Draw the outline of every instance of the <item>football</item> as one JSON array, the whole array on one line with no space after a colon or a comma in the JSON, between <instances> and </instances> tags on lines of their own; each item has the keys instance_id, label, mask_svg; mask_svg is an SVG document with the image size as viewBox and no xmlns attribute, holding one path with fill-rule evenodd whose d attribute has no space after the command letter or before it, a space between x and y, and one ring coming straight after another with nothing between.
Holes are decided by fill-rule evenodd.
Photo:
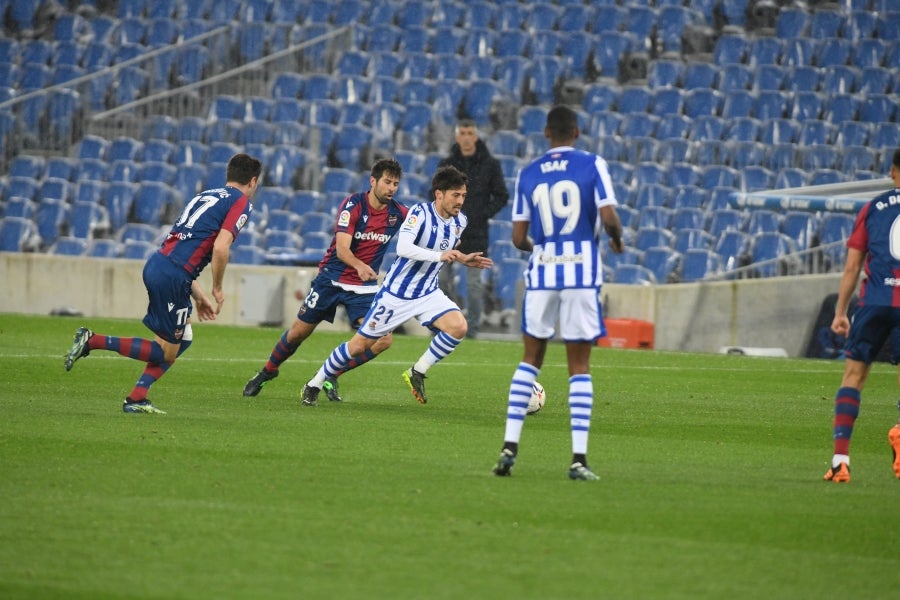
<instances>
[{"instance_id":1,"label":"football","mask_svg":"<svg viewBox=\"0 0 900 600\"><path fill-rule=\"evenodd\" d=\"M543 387L539 382L534 382L531 396L528 403L527 414L530 415L537 413L542 409L545 403L545 399L546 395Z\"/></svg>"}]
</instances>

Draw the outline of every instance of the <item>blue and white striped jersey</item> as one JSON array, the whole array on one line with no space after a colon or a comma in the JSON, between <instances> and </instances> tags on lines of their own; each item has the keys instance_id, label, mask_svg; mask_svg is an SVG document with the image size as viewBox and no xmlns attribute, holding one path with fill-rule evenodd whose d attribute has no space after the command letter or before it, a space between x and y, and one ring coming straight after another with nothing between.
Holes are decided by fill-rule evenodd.
<instances>
[{"instance_id":1,"label":"blue and white striped jersey","mask_svg":"<svg viewBox=\"0 0 900 600\"><path fill-rule=\"evenodd\" d=\"M397 257L385 277L382 288L395 296L406 299L420 298L438 289L438 274L444 263L440 262L440 254L456 247L467 224L467 217L462 213L449 219L445 219L438 215L433 202L422 202L412 206L398 234ZM414 251L416 258L404 256L404 245Z\"/></svg>"},{"instance_id":2,"label":"blue and white striped jersey","mask_svg":"<svg viewBox=\"0 0 900 600\"><path fill-rule=\"evenodd\" d=\"M556 147L520 170L517 176L513 204L513 221L530 221L529 233L534 245L526 274L526 289L598 288L602 283L601 234L603 230L599 208L618 205L606 161L595 154L568 147Z\"/></svg>"}]
</instances>

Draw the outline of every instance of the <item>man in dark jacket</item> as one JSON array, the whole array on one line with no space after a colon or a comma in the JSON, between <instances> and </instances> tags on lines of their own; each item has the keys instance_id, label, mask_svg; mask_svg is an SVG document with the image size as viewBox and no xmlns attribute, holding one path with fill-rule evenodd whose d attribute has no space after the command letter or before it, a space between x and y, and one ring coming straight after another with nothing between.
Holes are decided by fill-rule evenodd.
<instances>
[{"instance_id":1,"label":"man in dark jacket","mask_svg":"<svg viewBox=\"0 0 900 600\"><path fill-rule=\"evenodd\" d=\"M461 119L455 129L455 144L451 147L450 155L442 160L439 166L452 165L468 175L468 191L463 211L468 218L468 225L462 235L458 250L463 253L482 252L487 256L489 244L489 234L488 221L506 205L509 195L500 163L490 152L484 142L479 139L474 120ZM483 296L482 271L477 269L464 269L466 278L468 337L477 337L482 316ZM457 269L444 268L441 272L441 287L451 298L455 298L453 279Z\"/></svg>"}]
</instances>

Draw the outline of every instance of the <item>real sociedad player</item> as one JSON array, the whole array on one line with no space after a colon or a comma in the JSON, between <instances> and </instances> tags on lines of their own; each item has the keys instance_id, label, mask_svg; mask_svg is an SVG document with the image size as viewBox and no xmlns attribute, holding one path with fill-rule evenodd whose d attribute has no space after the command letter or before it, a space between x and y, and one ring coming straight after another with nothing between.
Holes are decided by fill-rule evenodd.
<instances>
[{"instance_id":1,"label":"real sociedad player","mask_svg":"<svg viewBox=\"0 0 900 600\"><path fill-rule=\"evenodd\" d=\"M200 320L214 320L220 312L225 299L223 281L232 243L249 219L252 209L250 200L258 186L262 166L259 160L246 154L237 154L230 159L226 169L225 187L203 191L188 202L159 249L148 258L143 269L143 279L149 298L147 313L142 323L156 335L153 340L96 334L86 327L78 328L72 345L65 358L65 367L68 372L77 360L88 355L93 350L107 350L147 363L143 373L123 404L123 412L166 414L147 399L149 388L165 374L175 361L192 343L191 313L193 297ZM212 296L216 303L215 308L196 280L199 275L210 262L212 273Z\"/></svg>"},{"instance_id":2,"label":"real sociedad player","mask_svg":"<svg viewBox=\"0 0 900 600\"><path fill-rule=\"evenodd\" d=\"M352 358L370 350L379 339L389 334L412 317L436 333L425 352L412 367L401 374L418 403L427 403L424 382L426 372L439 361L446 358L466 336L467 322L459 308L438 286L438 274L445 264L458 262L469 267L485 269L492 266L492 261L478 252L464 254L455 249L466 224L466 216L460 212L466 197L466 175L453 166L437 169L431 183L433 201L416 204L411 208L398 234L397 256L362 323L352 338L334 349L317 373L303 388L301 398L303 405L316 406L318 395L325 381L344 370Z\"/></svg>"},{"instance_id":3,"label":"real sociedad player","mask_svg":"<svg viewBox=\"0 0 900 600\"><path fill-rule=\"evenodd\" d=\"M586 455L593 400L593 385L590 368L590 353L597 340L605 334L599 297L602 280L601 233L606 230L611 250L619 254L623 249L621 223L615 208L617 203L606 161L597 155L573 148L579 133L576 113L568 107L557 106L548 111L544 133L551 148L521 170L517 176L513 205L513 243L518 249L531 253L525 274L525 292L522 305L523 357L513 374L509 388L506 426L502 451L493 471L498 476L510 476L519 448L519 442L533 385L541 369L549 339L554 336L557 321L560 335L566 346L569 379L568 398L573 457L567 475L574 480L596 480L597 476L588 467Z\"/></svg>"},{"instance_id":4,"label":"real sociedad player","mask_svg":"<svg viewBox=\"0 0 900 600\"><path fill-rule=\"evenodd\" d=\"M836 333L847 337L844 352L846 358L844 373L834 401L833 432L833 453L831 466L824 476L824 480L837 483L850 482L850 444L854 426L860 410L861 396L872 365L884 344L890 339L890 362L896 365L900 362L900 250L897 238L900 227L900 148L893 153L889 174L894 187L864 204L857 215L853 229L847 241L847 253L831 328ZM894 474L900 479L900 424L889 429L888 439L892 449ZM851 322L848 313L851 299L863 270L866 276L860 286L859 300Z\"/></svg>"},{"instance_id":5,"label":"real sociedad player","mask_svg":"<svg viewBox=\"0 0 900 600\"><path fill-rule=\"evenodd\" d=\"M369 309L377 289L377 276L389 242L399 230L406 217L408 208L394 199L402 177L402 166L394 159L383 159L376 162L369 173L370 190L349 195L340 206L331 243L320 263L318 272L292 326L281 335L264 367L246 383L243 396L256 396L267 382L278 376L280 367L314 331L321 321L333 322L338 305L344 306L353 329L359 326ZM388 332L367 349L352 359L343 372L364 364L388 348L392 342L392 334ZM338 373L325 381L323 385L329 400L341 402L337 382Z\"/></svg>"}]
</instances>

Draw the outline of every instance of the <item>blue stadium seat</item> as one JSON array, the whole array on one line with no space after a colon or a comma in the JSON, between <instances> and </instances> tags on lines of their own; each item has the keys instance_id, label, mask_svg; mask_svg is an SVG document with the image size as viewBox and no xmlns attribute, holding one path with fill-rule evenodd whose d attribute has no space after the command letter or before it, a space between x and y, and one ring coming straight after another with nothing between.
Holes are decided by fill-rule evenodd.
<instances>
[{"instance_id":1,"label":"blue stadium seat","mask_svg":"<svg viewBox=\"0 0 900 600\"><path fill-rule=\"evenodd\" d=\"M818 225L818 219L814 213L802 211L788 211L782 218L780 228L781 233L785 234L793 240L800 251L805 250L812 246L816 240Z\"/></svg>"},{"instance_id":2,"label":"blue stadium seat","mask_svg":"<svg viewBox=\"0 0 900 600\"><path fill-rule=\"evenodd\" d=\"M693 142L690 152L689 160L697 164L717 166L718 165L725 165L730 161L731 155L729 144L718 139L704 139Z\"/></svg>"},{"instance_id":3,"label":"blue stadium seat","mask_svg":"<svg viewBox=\"0 0 900 600\"><path fill-rule=\"evenodd\" d=\"M746 62L748 47L747 40L742 35L726 34L721 36L716 40L713 51L713 62L717 65L725 65L731 63L741 63Z\"/></svg>"},{"instance_id":4,"label":"blue stadium seat","mask_svg":"<svg viewBox=\"0 0 900 600\"><path fill-rule=\"evenodd\" d=\"M738 170L724 165L712 165L705 168L702 177L700 186L709 189L719 186L733 187L737 187L739 184Z\"/></svg>"},{"instance_id":5,"label":"blue stadium seat","mask_svg":"<svg viewBox=\"0 0 900 600\"><path fill-rule=\"evenodd\" d=\"M156 161L145 161L139 165L138 174L138 181L155 181L171 185L177 172L178 168L174 165L167 163Z\"/></svg>"},{"instance_id":6,"label":"blue stadium seat","mask_svg":"<svg viewBox=\"0 0 900 600\"><path fill-rule=\"evenodd\" d=\"M172 187L163 183L150 181L144 181L138 186L133 205L135 219L139 222L158 227L161 225L162 217L167 208L174 200L174 191Z\"/></svg>"},{"instance_id":7,"label":"blue stadium seat","mask_svg":"<svg viewBox=\"0 0 900 600\"><path fill-rule=\"evenodd\" d=\"M38 179L42 176L45 166L45 160L42 156L24 155L20 155L13 158L10 164L8 175L15 177L20 177L32 179Z\"/></svg>"},{"instance_id":8,"label":"blue stadium seat","mask_svg":"<svg viewBox=\"0 0 900 600\"><path fill-rule=\"evenodd\" d=\"M762 65L770 65L778 63L785 48L781 39L775 37L763 36L755 39L751 42L747 57L750 67L759 67Z\"/></svg>"},{"instance_id":9,"label":"blue stadium seat","mask_svg":"<svg viewBox=\"0 0 900 600\"><path fill-rule=\"evenodd\" d=\"M94 239L89 244L85 255L90 257L99 258L120 258L122 250L121 246L115 239Z\"/></svg>"},{"instance_id":10,"label":"blue stadium seat","mask_svg":"<svg viewBox=\"0 0 900 600\"><path fill-rule=\"evenodd\" d=\"M684 101L683 92L680 88L672 87L654 89L649 108L650 112L654 115L667 118L670 116L678 115L682 112Z\"/></svg>"},{"instance_id":11,"label":"blue stadium seat","mask_svg":"<svg viewBox=\"0 0 900 600\"><path fill-rule=\"evenodd\" d=\"M658 283L669 283L678 281L682 255L669 247L654 247L648 249L644 252L642 266L650 270Z\"/></svg>"},{"instance_id":12,"label":"blue stadium seat","mask_svg":"<svg viewBox=\"0 0 900 600\"><path fill-rule=\"evenodd\" d=\"M100 233L111 230L112 224L107 209L97 202L87 202L81 201L73 204L70 213L67 218L69 235L81 239L89 239Z\"/></svg>"},{"instance_id":13,"label":"blue stadium seat","mask_svg":"<svg viewBox=\"0 0 900 600\"><path fill-rule=\"evenodd\" d=\"M628 138L649 137L654 136L661 119L655 115L642 112L634 112L625 114L620 125L618 133Z\"/></svg>"},{"instance_id":14,"label":"blue stadium seat","mask_svg":"<svg viewBox=\"0 0 900 600\"><path fill-rule=\"evenodd\" d=\"M714 240L712 235L700 227L694 228L687 227L676 230L675 238L673 242L673 248L677 251L683 254L692 249L708 249L712 248Z\"/></svg>"},{"instance_id":15,"label":"blue stadium seat","mask_svg":"<svg viewBox=\"0 0 900 600\"><path fill-rule=\"evenodd\" d=\"M19 217L31 219L35 216L38 204L31 199L16 196L12 196L6 201L5 208L1 215L5 217Z\"/></svg>"},{"instance_id":16,"label":"blue stadium seat","mask_svg":"<svg viewBox=\"0 0 900 600\"><path fill-rule=\"evenodd\" d=\"M718 274L721 268L721 263L719 255L712 251L707 249L697 248L692 248L685 251L682 256L680 278L680 282L696 282Z\"/></svg>"},{"instance_id":17,"label":"blue stadium seat","mask_svg":"<svg viewBox=\"0 0 900 600\"><path fill-rule=\"evenodd\" d=\"M686 137L691 125L691 120L683 115L669 115L664 119L660 120L655 132L656 138L662 140L673 139L682 139Z\"/></svg>"},{"instance_id":18,"label":"blue stadium seat","mask_svg":"<svg viewBox=\"0 0 900 600\"><path fill-rule=\"evenodd\" d=\"M844 16L838 10L817 10L812 15L809 25L809 36L815 39L832 38L837 38L840 34L844 20Z\"/></svg>"},{"instance_id":19,"label":"blue stadium seat","mask_svg":"<svg viewBox=\"0 0 900 600\"><path fill-rule=\"evenodd\" d=\"M636 165L632 173L632 182L634 186L650 184L664 184L667 178L667 174L664 167L654 162L647 161Z\"/></svg>"},{"instance_id":20,"label":"blue stadium seat","mask_svg":"<svg viewBox=\"0 0 900 600\"><path fill-rule=\"evenodd\" d=\"M731 141L756 142L759 138L760 132L762 125L759 120L748 116L744 116L729 120L726 130L723 135L723 139Z\"/></svg>"},{"instance_id":21,"label":"blue stadium seat","mask_svg":"<svg viewBox=\"0 0 900 600\"><path fill-rule=\"evenodd\" d=\"M832 169L836 167L838 155L837 151L833 146L826 144L812 144L805 146L798 146L796 153L799 160L799 166L810 171L818 169Z\"/></svg>"},{"instance_id":22,"label":"blue stadium seat","mask_svg":"<svg viewBox=\"0 0 900 600\"><path fill-rule=\"evenodd\" d=\"M788 144L796 142L800 125L791 119L781 118L771 118L763 122L759 137L760 142L771 145L776 144Z\"/></svg>"},{"instance_id":23,"label":"blue stadium seat","mask_svg":"<svg viewBox=\"0 0 900 600\"><path fill-rule=\"evenodd\" d=\"M847 146L842 149L840 169L852 177L856 171L875 171L878 167L877 154L873 152L870 148L863 146Z\"/></svg>"},{"instance_id":24,"label":"blue stadium seat","mask_svg":"<svg viewBox=\"0 0 900 600\"><path fill-rule=\"evenodd\" d=\"M684 113L688 118L695 119L707 116L719 116L724 98L722 94L714 89L704 88L695 88L685 94Z\"/></svg>"},{"instance_id":25,"label":"blue stadium seat","mask_svg":"<svg viewBox=\"0 0 900 600\"><path fill-rule=\"evenodd\" d=\"M756 90L772 90L777 91L783 89L788 72L787 68L776 64L764 64L756 68L753 81L752 88Z\"/></svg>"},{"instance_id":26,"label":"blue stadium seat","mask_svg":"<svg viewBox=\"0 0 900 600\"><path fill-rule=\"evenodd\" d=\"M705 223L706 218L706 214L704 210L700 208L691 208L683 207L674 209L669 224L672 229L678 232L684 229L702 229Z\"/></svg>"},{"instance_id":27,"label":"blue stadium seat","mask_svg":"<svg viewBox=\"0 0 900 600\"><path fill-rule=\"evenodd\" d=\"M722 107L721 114L722 118L728 121L740 118L745 118L750 116L754 109L755 99L754 94L747 90L743 89L734 89L725 93L725 98Z\"/></svg>"},{"instance_id":28,"label":"blue stadium seat","mask_svg":"<svg viewBox=\"0 0 900 600\"><path fill-rule=\"evenodd\" d=\"M743 230L752 236L756 236L763 233L779 231L781 217L779 213L773 210L760 208L749 211L749 216L744 225Z\"/></svg>"},{"instance_id":29,"label":"blue stadium seat","mask_svg":"<svg viewBox=\"0 0 900 600\"><path fill-rule=\"evenodd\" d=\"M672 204L674 209L685 208L705 208L709 200L709 192L699 186L693 185L690 185L679 188L674 197Z\"/></svg>"},{"instance_id":30,"label":"blue stadium seat","mask_svg":"<svg viewBox=\"0 0 900 600\"><path fill-rule=\"evenodd\" d=\"M740 169L740 187L743 192L752 192L772 189L775 181L775 176L774 172L767 168L758 164L749 164Z\"/></svg>"},{"instance_id":31,"label":"blue stadium seat","mask_svg":"<svg viewBox=\"0 0 900 600\"><path fill-rule=\"evenodd\" d=\"M54 243L60 234L60 229L67 220L69 213L69 206L64 200L52 198L42 198L39 203L37 211L34 218L38 233L41 239L42 246L46 248Z\"/></svg>"},{"instance_id":32,"label":"blue stadium seat","mask_svg":"<svg viewBox=\"0 0 900 600\"><path fill-rule=\"evenodd\" d=\"M719 235L714 247L713 251L719 256L722 270L726 271L730 271L744 265L749 259L748 255L750 246L751 238L746 233L736 230L728 230Z\"/></svg>"},{"instance_id":33,"label":"blue stadium seat","mask_svg":"<svg viewBox=\"0 0 900 600\"><path fill-rule=\"evenodd\" d=\"M638 40L636 35L630 32L618 31L603 31L597 37L593 50L602 77L618 78L621 58L638 45Z\"/></svg>"},{"instance_id":34,"label":"blue stadium seat","mask_svg":"<svg viewBox=\"0 0 900 600\"><path fill-rule=\"evenodd\" d=\"M11 216L0 218L0 251L11 252L19 252L37 249L40 239L35 223L32 219L28 218Z\"/></svg>"},{"instance_id":35,"label":"blue stadium seat","mask_svg":"<svg viewBox=\"0 0 900 600\"><path fill-rule=\"evenodd\" d=\"M40 183L37 190L37 197L39 200L48 199L60 200L66 202L70 201L72 194L72 188L71 183L67 180L59 178L45 177Z\"/></svg>"},{"instance_id":36,"label":"blue stadium seat","mask_svg":"<svg viewBox=\"0 0 900 600\"><path fill-rule=\"evenodd\" d=\"M700 88L708 89L712 87L716 80L718 72L717 68L710 64L705 62L691 62L685 67L682 79L682 85L685 90L690 90Z\"/></svg>"},{"instance_id":37,"label":"blue stadium seat","mask_svg":"<svg viewBox=\"0 0 900 600\"><path fill-rule=\"evenodd\" d=\"M775 25L775 34L779 39L800 38L805 37L810 21L810 15L808 10L803 7L784 7L779 11Z\"/></svg>"},{"instance_id":38,"label":"blue stadium seat","mask_svg":"<svg viewBox=\"0 0 900 600\"><path fill-rule=\"evenodd\" d=\"M785 76L784 83L784 88L789 91L796 92L804 91L807 92L817 91L820 86L820 82L822 78L822 73L820 68L807 64L791 67Z\"/></svg>"},{"instance_id":39,"label":"blue stadium seat","mask_svg":"<svg viewBox=\"0 0 900 600\"><path fill-rule=\"evenodd\" d=\"M815 144L829 144L833 142L837 134L837 127L830 122L816 119L807 119L801 121L800 129L798 135L797 142L803 146L807 146Z\"/></svg>"},{"instance_id":40,"label":"blue stadium seat","mask_svg":"<svg viewBox=\"0 0 900 600\"><path fill-rule=\"evenodd\" d=\"M130 240L121 244L121 258L136 260L146 260L152 254L158 250L159 245L153 242L136 240Z\"/></svg>"},{"instance_id":41,"label":"blue stadium seat","mask_svg":"<svg viewBox=\"0 0 900 600\"><path fill-rule=\"evenodd\" d=\"M890 92L894 87L892 74L890 70L876 66L862 68L855 92L862 95L877 94L882 94Z\"/></svg>"},{"instance_id":42,"label":"blue stadium seat","mask_svg":"<svg viewBox=\"0 0 900 600\"><path fill-rule=\"evenodd\" d=\"M799 266L796 259L792 260L788 255L796 253L796 245L791 238L782 233L776 231L761 233L754 237L750 248L751 262L755 265L754 274L761 277L767 277L798 274Z\"/></svg>"},{"instance_id":43,"label":"blue stadium seat","mask_svg":"<svg viewBox=\"0 0 900 600\"><path fill-rule=\"evenodd\" d=\"M870 147L877 149L882 149L895 148L897 145L897 140L900 139L900 123L892 122L875 123L870 138Z\"/></svg>"},{"instance_id":44,"label":"blue stadium seat","mask_svg":"<svg viewBox=\"0 0 900 600\"><path fill-rule=\"evenodd\" d=\"M832 168L821 168L813 171L810 176L810 185L812 186L833 184L837 183L841 183L845 181L845 175L841 172Z\"/></svg>"},{"instance_id":45,"label":"blue stadium seat","mask_svg":"<svg viewBox=\"0 0 900 600\"><path fill-rule=\"evenodd\" d=\"M655 197L648 195L642 199L641 192L651 186L642 186L638 192L638 198L635 203L635 206L639 211L638 219L636 224L638 229L654 228L667 229L669 226L673 211L664 205L667 200L665 196ZM659 202L659 204L650 204L650 202ZM662 189L663 193L668 193L667 190Z\"/></svg>"},{"instance_id":46,"label":"blue stadium seat","mask_svg":"<svg viewBox=\"0 0 900 600\"><path fill-rule=\"evenodd\" d=\"M717 208L712 211L709 220L708 232L715 238L720 238L726 231L742 231L746 217L741 211L730 208Z\"/></svg>"},{"instance_id":47,"label":"blue stadium seat","mask_svg":"<svg viewBox=\"0 0 900 600\"><path fill-rule=\"evenodd\" d=\"M815 38L821 40L818 49L814 58L816 65L820 67L830 67L847 65L851 56L852 42L841 38L832 37L827 39L819 38Z\"/></svg>"},{"instance_id":48,"label":"blue stadium seat","mask_svg":"<svg viewBox=\"0 0 900 600\"><path fill-rule=\"evenodd\" d=\"M815 120L820 118L824 107L825 99L824 95L816 92L798 92L794 94L793 105L789 107L787 116L797 121L802 122L809 120Z\"/></svg>"},{"instance_id":49,"label":"blue stadium seat","mask_svg":"<svg viewBox=\"0 0 900 600\"><path fill-rule=\"evenodd\" d=\"M88 241L85 239L74 237L65 236L60 238L49 248L48 252L51 254L66 256L83 256L87 253L88 247Z\"/></svg>"},{"instance_id":50,"label":"blue stadium seat","mask_svg":"<svg viewBox=\"0 0 900 600\"><path fill-rule=\"evenodd\" d=\"M897 111L897 102L890 95L884 94L870 94L863 98L859 110L859 119L863 121L876 123L881 122L889 122L895 120Z\"/></svg>"},{"instance_id":51,"label":"blue stadium seat","mask_svg":"<svg viewBox=\"0 0 900 600\"><path fill-rule=\"evenodd\" d=\"M834 94L828 96L823 107L821 117L823 120L831 124L836 124L848 121L856 121L858 114L860 105L860 101L858 95L848 94Z\"/></svg>"},{"instance_id":52,"label":"blue stadium seat","mask_svg":"<svg viewBox=\"0 0 900 600\"><path fill-rule=\"evenodd\" d=\"M643 252L650 248L660 246L671 247L674 240L674 234L666 228L660 227L641 227L636 231L634 242L634 247L638 250Z\"/></svg>"},{"instance_id":53,"label":"blue stadium seat","mask_svg":"<svg viewBox=\"0 0 900 600\"><path fill-rule=\"evenodd\" d=\"M654 274L647 268L641 265L621 264L614 268L612 280L615 284L634 285L654 285L657 283Z\"/></svg>"},{"instance_id":54,"label":"blue stadium seat","mask_svg":"<svg viewBox=\"0 0 900 600\"><path fill-rule=\"evenodd\" d=\"M749 90L754 78L754 73L749 66L741 63L728 63L721 66L717 78L715 89L725 94L737 90Z\"/></svg>"},{"instance_id":55,"label":"blue stadium seat","mask_svg":"<svg viewBox=\"0 0 900 600\"><path fill-rule=\"evenodd\" d=\"M886 41L875 38L857 40L852 47L852 53L850 59L851 64L858 68L875 67L881 67L887 54L888 44Z\"/></svg>"},{"instance_id":56,"label":"blue stadium seat","mask_svg":"<svg viewBox=\"0 0 900 600\"><path fill-rule=\"evenodd\" d=\"M802 169L791 167L786 167L779 170L775 179L774 188L777 189L801 187L807 185L808 181L808 172Z\"/></svg>"},{"instance_id":57,"label":"blue stadium seat","mask_svg":"<svg viewBox=\"0 0 900 600\"><path fill-rule=\"evenodd\" d=\"M760 120L777 119L786 117L789 106L789 97L785 92L779 91L762 91L758 93L752 116Z\"/></svg>"}]
</instances>

